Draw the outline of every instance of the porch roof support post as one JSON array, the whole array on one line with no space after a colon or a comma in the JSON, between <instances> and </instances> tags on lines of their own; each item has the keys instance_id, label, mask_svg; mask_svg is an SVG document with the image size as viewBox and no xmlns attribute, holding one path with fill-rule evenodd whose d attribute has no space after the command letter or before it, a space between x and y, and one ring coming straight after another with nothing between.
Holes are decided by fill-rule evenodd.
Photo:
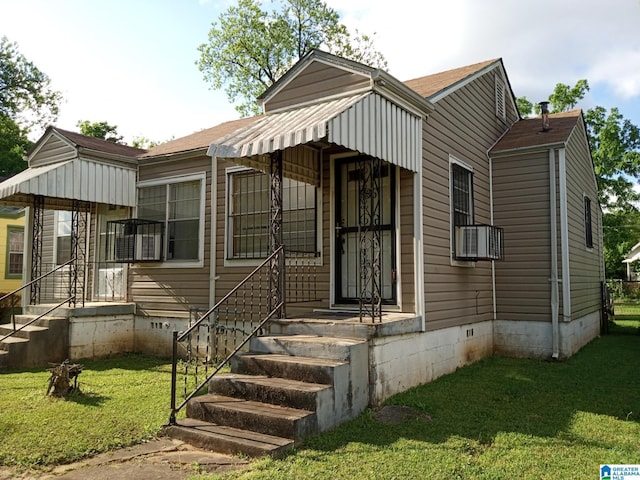
<instances>
[{"instance_id":1,"label":"porch roof support post","mask_svg":"<svg viewBox=\"0 0 640 480\"><path fill-rule=\"evenodd\" d=\"M87 225L87 215L88 205L84 202L73 200L72 206L71 225L71 250L70 254L73 261L70 266L69 273L70 277L69 288L70 305L76 306L78 301L78 292L80 291L82 306L84 306L84 284L86 277L85 273L86 263L86 254L85 250ZM80 281L82 284L80 289L77 287Z\"/></svg>"},{"instance_id":2,"label":"porch roof support post","mask_svg":"<svg viewBox=\"0 0 640 480\"><path fill-rule=\"evenodd\" d=\"M42 274L42 246L44 223L44 197L39 195L34 195L31 219L32 232L31 249L31 280L39 278ZM30 304L35 305L40 304L40 289L41 285L39 280L30 286Z\"/></svg>"},{"instance_id":3,"label":"porch roof support post","mask_svg":"<svg viewBox=\"0 0 640 480\"><path fill-rule=\"evenodd\" d=\"M366 316L370 316L372 322L381 321L382 309L382 236L381 228L382 214L381 210L382 182L382 161L374 157L365 157L360 163L359 168L362 173L362 177L359 186L359 220L358 224L359 242L360 293L359 298L360 321Z\"/></svg>"},{"instance_id":4,"label":"porch roof support post","mask_svg":"<svg viewBox=\"0 0 640 480\"><path fill-rule=\"evenodd\" d=\"M275 252L283 243L283 158L281 149L270 154L270 247L270 254ZM270 267L270 311L281 302L283 306L277 314L281 319L285 316L285 304L284 283L285 279L284 266L284 249L281 254L272 259Z\"/></svg>"}]
</instances>

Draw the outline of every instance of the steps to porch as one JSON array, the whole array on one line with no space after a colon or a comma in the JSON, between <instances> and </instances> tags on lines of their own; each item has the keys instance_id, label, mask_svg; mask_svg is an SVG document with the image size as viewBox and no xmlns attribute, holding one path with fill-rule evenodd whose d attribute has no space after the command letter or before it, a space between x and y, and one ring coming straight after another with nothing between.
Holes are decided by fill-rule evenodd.
<instances>
[{"instance_id":1,"label":"steps to porch","mask_svg":"<svg viewBox=\"0 0 640 480\"><path fill-rule=\"evenodd\" d=\"M15 316L15 327L16 333L9 337L1 339L14 331L14 323L8 323L0 325L0 361L0 369L11 368L25 368L46 365L50 362L60 362L65 361L68 343L68 322L66 318L51 316L42 317L31 325L25 325L38 316L34 314L23 314Z\"/></svg>"},{"instance_id":2,"label":"steps to porch","mask_svg":"<svg viewBox=\"0 0 640 480\"><path fill-rule=\"evenodd\" d=\"M366 340L303 335L279 335L252 338L248 353L239 354L231 361L231 373L218 375L209 384L209 393L194 398L188 402L186 410L187 418L179 419L176 425L165 426L165 433L198 446L230 454L240 453L251 456L272 455L278 457L301 442L304 437L329 429L361 413L368 404L368 349Z\"/></svg>"}]
</instances>

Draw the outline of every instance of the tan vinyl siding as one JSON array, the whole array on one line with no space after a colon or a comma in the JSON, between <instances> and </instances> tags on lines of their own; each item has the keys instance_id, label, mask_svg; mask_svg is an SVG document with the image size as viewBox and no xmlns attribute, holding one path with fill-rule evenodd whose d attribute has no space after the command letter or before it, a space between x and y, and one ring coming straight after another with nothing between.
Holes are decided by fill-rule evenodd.
<instances>
[{"instance_id":1,"label":"tan vinyl siding","mask_svg":"<svg viewBox=\"0 0 640 480\"><path fill-rule=\"evenodd\" d=\"M191 158L172 161L162 161L139 166L139 181L173 177L177 174L186 175L206 172L205 189L204 238L204 266L177 268L166 268L162 266L147 266L143 264L131 264L128 277L130 300L136 303L138 314L153 316L170 316L187 317L190 307L205 308L209 306L210 249L211 229L211 158L203 154Z\"/></svg>"},{"instance_id":2,"label":"tan vinyl siding","mask_svg":"<svg viewBox=\"0 0 640 480\"><path fill-rule=\"evenodd\" d=\"M257 260L248 264L243 261L230 260L225 263L225 238L227 234L226 206L227 200L227 168L239 166L233 162L217 159L217 190L216 201L217 205L216 220L216 278L215 291L216 301L220 299L230 291L248 275L261 261ZM287 302L287 316L309 312L314 308L329 308L329 235L322 235L322 256L317 260L320 264L312 269L314 280L313 284L315 302ZM328 232L330 227L329 223L330 193L329 170L327 156L323 161L321 176L322 187L318 207L321 211L322 220L321 231Z\"/></svg>"},{"instance_id":3,"label":"tan vinyl siding","mask_svg":"<svg viewBox=\"0 0 640 480\"><path fill-rule=\"evenodd\" d=\"M312 62L305 70L301 72L289 83L266 102L264 106L266 112L277 110L292 106L311 102L337 95L341 95L352 91L356 91L370 86L370 79L360 74L352 73L341 68L329 67L321 62Z\"/></svg>"},{"instance_id":4,"label":"tan vinyl siding","mask_svg":"<svg viewBox=\"0 0 640 480\"><path fill-rule=\"evenodd\" d=\"M549 168L548 151L541 151L524 155L516 155L504 158L493 159L494 224L504 228L504 261L496 262L496 288L497 316L498 320L535 321L550 321L551 316L550 299L550 219Z\"/></svg>"},{"instance_id":5,"label":"tan vinyl siding","mask_svg":"<svg viewBox=\"0 0 640 480\"><path fill-rule=\"evenodd\" d=\"M67 143L62 140L55 135L52 135L39 149L31 160L29 166L33 167L69 160L76 157L76 149L72 147Z\"/></svg>"},{"instance_id":6,"label":"tan vinyl siding","mask_svg":"<svg viewBox=\"0 0 640 480\"><path fill-rule=\"evenodd\" d=\"M601 213L598 204L597 190L586 138L582 130L576 129L570 138L566 148L567 193L569 244L569 261L571 293L571 315L572 319L580 318L589 313L600 310L600 282L603 278L601 260L602 244ZM587 248L585 238L584 195L588 196L591 201L593 248Z\"/></svg>"},{"instance_id":7,"label":"tan vinyl siding","mask_svg":"<svg viewBox=\"0 0 640 480\"><path fill-rule=\"evenodd\" d=\"M399 168L399 179L400 217L399 221L400 231L400 244L398 250L400 270L401 275L399 277L402 294L401 303L403 312L415 312L415 283L414 279L415 271L414 238L414 210L415 206L414 197L414 188L413 186L414 174L407 170Z\"/></svg>"},{"instance_id":8,"label":"tan vinyl siding","mask_svg":"<svg viewBox=\"0 0 640 480\"><path fill-rule=\"evenodd\" d=\"M450 229L449 162L450 154L473 168L474 218L476 224L491 223L488 161L486 152L507 127L504 121L495 116L495 81L493 72L489 72L438 101L434 112L428 118L423 133L423 184L425 271L425 305L426 327L429 330L493 319L491 262L476 262L475 266L451 266ZM510 122L516 119L508 110L506 119Z\"/></svg>"}]
</instances>

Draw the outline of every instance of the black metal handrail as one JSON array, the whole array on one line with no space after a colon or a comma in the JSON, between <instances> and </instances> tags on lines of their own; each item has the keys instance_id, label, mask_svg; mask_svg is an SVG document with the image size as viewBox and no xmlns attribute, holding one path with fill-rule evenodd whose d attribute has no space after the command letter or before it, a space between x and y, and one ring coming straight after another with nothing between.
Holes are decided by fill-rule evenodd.
<instances>
[{"instance_id":1,"label":"black metal handrail","mask_svg":"<svg viewBox=\"0 0 640 480\"><path fill-rule=\"evenodd\" d=\"M284 246L279 246L276 250L229 292L185 331L181 333L173 332L172 365L171 403L170 425L176 424L176 415L205 385L231 361L253 337L265 330L265 325L279 312L283 309L285 304L283 284L279 286L281 294L279 301L272 305L268 305L266 314L262 314L260 320L254 324L249 322L252 326L249 333L235 327L230 328L219 321L219 315L251 316L257 308L258 312L262 308L252 304L232 305L227 305L245 286L249 286L251 281L263 274L265 268L271 269L276 261L282 277L280 281L284 284ZM198 331L205 321L208 321L207 328L213 323L214 329L214 334L224 334L228 331L238 332L243 331L245 336L239 341L234 343L234 347L217 365L208 375L205 368L205 379L199 382L196 377L196 385L188 395L185 383L185 398L180 404L176 406L177 383L178 345L186 340L190 341L193 334ZM262 295L258 292L254 292L252 287L247 294L252 300L256 298L261 302L272 302L272 298L268 295ZM204 361L209 361L210 354L207 350ZM187 354L191 354L191 345L186 348ZM197 364L199 360L197 352L195 358L197 373ZM210 339L206 338L208 348Z\"/></svg>"},{"instance_id":2,"label":"black metal handrail","mask_svg":"<svg viewBox=\"0 0 640 480\"><path fill-rule=\"evenodd\" d=\"M73 299L73 297L69 297L58 304L53 306L43 313L39 315L35 318L24 324L18 329L15 328L15 320L13 323L13 331L0 338L0 342L1 342L10 337L16 334L31 325L58 308Z\"/></svg>"},{"instance_id":3,"label":"black metal handrail","mask_svg":"<svg viewBox=\"0 0 640 480\"><path fill-rule=\"evenodd\" d=\"M12 325L13 333L4 337L3 337L2 341L10 336L16 332L15 323L15 295L19 292L32 285L51 275L60 269L74 262L77 259L70 259L70 260L56 267L50 271L34 279L9 293L5 294L4 296L0 297L0 304L6 299L11 297L11 321ZM75 300L73 296L68 299L64 302Z\"/></svg>"}]
</instances>

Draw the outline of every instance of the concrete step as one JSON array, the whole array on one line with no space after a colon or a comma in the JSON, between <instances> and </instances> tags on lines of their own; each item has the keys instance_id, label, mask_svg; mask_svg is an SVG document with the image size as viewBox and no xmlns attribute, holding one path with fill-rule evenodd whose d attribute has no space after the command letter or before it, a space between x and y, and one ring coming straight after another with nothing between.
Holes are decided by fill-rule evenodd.
<instances>
[{"instance_id":1,"label":"concrete step","mask_svg":"<svg viewBox=\"0 0 640 480\"><path fill-rule=\"evenodd\" d=\"M316 411L326 406L333 410L333 390L331 386L281 378L231 373L232 374L224 374L214 377L209 384L209 393L284 406L305 410Z\"/></svg>"},{"instance_id":2,"label":"concrete step","mask_svg":"<svg viewBox=\"0 0 640 480\"><path fill-rule=\"evenodd\" d=\"M191 418L186 418L178 421L178 425L169 425L164 427L164 433L170 437L179 439L196 446L218 452L233 455L242 454L254 457L269 455L278 458L294 446L294 441L290 439L215 424Z\"/></svg>"},{"instance_id":3,"label":"concrete step","mask_svg":"<svg viewBox=\"0 0 640 480\"><path fill-rule=\"evenodd\" d=\"M315 357L329 359L344 361L351 361L355 350L366 355L367 347L367 340L329 337L324 337L312 335L273 335L271 336L260 336L252 338L250 344L250 351L253 353L273 353L297 356Z\"/></svg>"},{"instance_id":4,"label":"concrete step","mask_svg":"<svg viewBox=\"0 0 640 480\"><path fill-rule=\"evenodd\" d=\"M46 331L49 328L43 326L33 325L25 326L25 324L16 322L15 326L16 332L11 336L16 337L26 338L28 339L31 333L34 332ZM0 338L1 338L10 333L13 332L14 325L11 323L0 325Z\"/></svg>"},{"instance_id":5,"label":"concrete step","mask_svg":"<svg viewBox=\"0 0 640 480\"><path fill-rule=\"evenodd\" d=\"M231 360L231 371L236 373L269 376L314 383L332 385L339 371L348 371L349 363L344 361L320 358L279 354L255 353L245 353L234 356Z\"/></svg>"},{"instance_id":6,"label":"concrete step","mask_svg":"<svg viewBox=\"0 0 640 480\"><path fill-rule=\"evenodd\" d=\"M310 411L248 400L212 394L206 394L194 398L188 402L186 409L187 417L217 424L295 440L317 432L318 428L315 413Z\"/></svg>"}]
</instances>

